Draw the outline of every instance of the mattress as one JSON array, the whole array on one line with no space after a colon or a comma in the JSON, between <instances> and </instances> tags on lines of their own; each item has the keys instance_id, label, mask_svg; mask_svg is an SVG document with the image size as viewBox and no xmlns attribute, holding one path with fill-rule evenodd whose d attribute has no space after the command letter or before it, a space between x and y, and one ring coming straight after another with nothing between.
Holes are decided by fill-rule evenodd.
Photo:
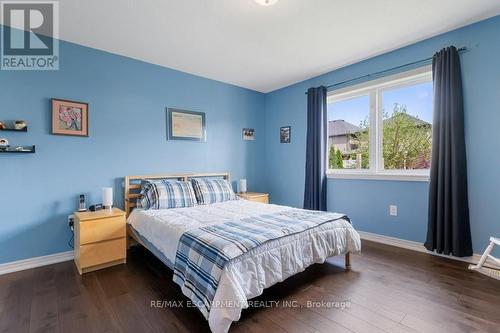
<instances>
[{"instance_id":1,"label":"mattress","mask_svg":"<svg viewBox=\"0 0 500 333\"><path fill-rule=\"evenodd\" d=\"M143 236L132 227L130 226L129 230L133 235L135 240L139 242L142 246L146 248L169 268L174 271L174 263L173 263L159 250Z\"/></svg>"},{"instance_id":2,"label":"mattress","mask_svg":"<svg viewBox=\"0 0 500 333\"><path fill-rule=\"evenodd\" d=\"M208 319L212 333L227 332L232 322L238 320L242 309L248 307L247 300L260 295L264 289L302 271L313 263L322 263L329 257L349 252L358 253L362 247L359 235L346 219L339 219L302 232L267 242L228 262L224 268ZM174 263L179 240L184 232L206 226L264 214L271 214L290 209L286 206L259 203L245 200L235 200L221 203L184 208L161 210L133 210L127 221L148 244L163 256L162 262L168 261Z\"/></svg>"}]
</instances>

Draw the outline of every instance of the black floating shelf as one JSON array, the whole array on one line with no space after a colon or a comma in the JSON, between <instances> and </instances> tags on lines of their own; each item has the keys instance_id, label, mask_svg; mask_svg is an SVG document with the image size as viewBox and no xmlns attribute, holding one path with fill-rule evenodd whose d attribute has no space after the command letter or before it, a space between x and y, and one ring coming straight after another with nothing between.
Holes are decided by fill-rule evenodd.
<instances>
[{"instance_id":1,"label":"black floating shelf","mask_svg":"<svg viewBox=\"0 0 500 333\"><path fill-rule=\"evenodd\" d=\"M28 131L28 127L26 127L22 129L8 128L0 128L0 131L5 131L22 132L26 132Z\"/></svg>"},{"instance_id":2,"label":"black floating shelf","mask_svg":"<svg viewBox=\"0 0 500 333\"><path fill-rule=\"evenodd\" d=\"M23 154L30 153L35 153L35 147L34 145L32 146L22 146L23 150L18 150L15 148L9 148L5 150L4 150L0 148L0 154L3 153L25 153Z\"/></svg>"}]
</instances>

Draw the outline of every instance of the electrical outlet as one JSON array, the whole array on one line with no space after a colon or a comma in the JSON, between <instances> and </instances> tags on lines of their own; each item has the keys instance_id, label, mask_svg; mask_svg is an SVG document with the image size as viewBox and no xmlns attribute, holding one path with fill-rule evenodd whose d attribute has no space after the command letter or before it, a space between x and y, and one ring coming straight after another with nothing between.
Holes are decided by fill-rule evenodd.
<instances>
[{"instance_id":1,"label":"electrical outlet","mask_svg":"<svg viewBox=\"0 0 500 333\"><path fill-rule=\"evenodd\" d=\"M67 219L69 227L73 230L74 224L74 217L76 217L72 214L73 215L68 215L68 219Z\"/></svg>"},{"instance_id":2,"label":"electrical outlet","mask_svg":"<svg viewBox=\"0 0 500 333\"><path fill-rule=\"evenodd\" d=\"M390 205L389 208L389 212L390 216L397 216L398 214L398 207L395 205Z\"/></svg>"}]
</instances>

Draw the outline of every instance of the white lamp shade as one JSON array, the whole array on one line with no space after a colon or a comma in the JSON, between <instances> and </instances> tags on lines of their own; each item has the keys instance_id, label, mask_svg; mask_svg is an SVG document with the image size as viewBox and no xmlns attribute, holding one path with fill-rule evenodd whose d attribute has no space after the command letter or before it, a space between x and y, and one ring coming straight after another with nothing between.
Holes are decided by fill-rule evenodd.
<instances>
[{"instance_id":1,"label":"white lamp shade","mask_svg":"<svg viewBox=\"0 0 500 333\"><path fill-rule=\"evenodd\" d=\"M247 191L247 180L245 179L240 179L239 185L239 189L240 193L246 193Z\"/></svg>"},{"instance_id":2,"label":"white lamp shade","mask_svg":"<svg viewBox=\"0 0 500 333\"><path fill-rule=\"evenodd\" d=\"M112 208L113 204L113 188L111 187L105 187L102 189L103 205L104 207L108 208Z\"/></svg>"}]
</instances>

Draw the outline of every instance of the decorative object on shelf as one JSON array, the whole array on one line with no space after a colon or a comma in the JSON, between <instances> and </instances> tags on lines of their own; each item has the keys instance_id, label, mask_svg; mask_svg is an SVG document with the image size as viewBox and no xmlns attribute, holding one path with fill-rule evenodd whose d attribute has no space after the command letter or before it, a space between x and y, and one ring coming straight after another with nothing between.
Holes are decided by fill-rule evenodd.
<instances>
[{"instance_id":1,"label":"decorative object on shelf","mask_svg":"<svg viewBox=\"0 0 500 333\"><path fill-rule=\"evenodd\" d=\"M280 143L290 143L291 141L291 126L280 127Z\"/></svg>"},{"instance_id":2,"label":"decorative object on shelf","mask_svg":"<svg viewBox=\"0 0 500 333\"><path fill-rule=\"evenodd\" d=\"M167 116L168 140L185 140L202 142L206 142L206 126L205 113L175 108L167 108Z\"/></svg>"},{"instance_id":3,"label":"decorative object on shelf","mask_svg":"<svg viewBox=\"0 0 500 333\"><path fill-rule=\"evenodd\" d=\"M33 146L17 146L15 149L15 151L20 152L32 152L33 150Z\"/></svg>"},{"instance_id":4,"label":"decorative object on shelf","mask_svg":"<svg viewBox=\"0 0 500 333\"><path fill-rule=\"evenodd\" d=\"M6 129L6 125L2 122L0 120L0 130Z\"/></svg>"},{"instance_id":5,"label":"decorative object on shelf","mask_svg":"<svg viewBox=\"0 0 500 333\"><path fill-rule=\"evenodd\" d=\"M25 129L27 126L26 122L23 120L16 120L14 123L14 127L15 129L20 131L21 130Z\"/></svg>"},{"instance_id":6,"label":"decorative object on shelf","mask_svg":"<svg viewBox=\"0 0 500 333\"><path fill-rule=\"evenodd\" d=\"M103 208L111 210L113 207L113 188L111 187L105 187L103 188L102 188Z\"/></svg>"},{"instance_id":7,"label":"decorative object on shelf","mask_svg":"<svg viewBox=\"0 0 500 333\"><path fill-rule=\"evenodd\" d=\"M15 151L22 153L29 153L34 152L35 148L35 146L17 146L17 147L13 149L15 149Z\"/></svg>"},{"instance_id":8,"label":"decorative object on shelf","mask_svg":"<svg viewBox=\"0 0 500 333\"><path fill-rule=\"evenodd\" d=\"M8 140L4 138L0 138L0 149L1 151L5 151L8 150L9 146L9 142Z\"/></svg>"},{"instance_id":9,"label":"decorative object on shelf","mask_svg":"<svg viewBox=\"0 0 500 333\"><path fill-rule=\"evenodd\" d=\"M18 146L14 149L16 149L16 151L21 152L34 152L34 146Z\"/></svg>"},{"instance_id":10,"label":"decorative object on shelf","mask_svg":"<svg viewBox=\"0 0 500 333\"><path fill-rule=\"evenodd\" d=\"M243 128L242 133L244 142L245 141L254 141L255 139L255 130L250 128Z\"/></svg>"},{"instance_id":11,"label":"decorative object on shelf","mask_svg":"<svg viewBox=\"0 0 500 333\"><path fill-rule=\"evenodd\" d=\"M83 136L88 136L88 103L56 99L52 99L52 134L60 135Z\"/></svg>"},{"instance_id":12,"label":"decorative object on shelf","mask_svg":"<svg viewBox=\"0 0 500 333\"><path fill-rule=\"evenodd\" d=\"M239 184L239 193L246 193L247 191L247 180L245 179L240 179Z\"/></svg>"}]
</instances>

